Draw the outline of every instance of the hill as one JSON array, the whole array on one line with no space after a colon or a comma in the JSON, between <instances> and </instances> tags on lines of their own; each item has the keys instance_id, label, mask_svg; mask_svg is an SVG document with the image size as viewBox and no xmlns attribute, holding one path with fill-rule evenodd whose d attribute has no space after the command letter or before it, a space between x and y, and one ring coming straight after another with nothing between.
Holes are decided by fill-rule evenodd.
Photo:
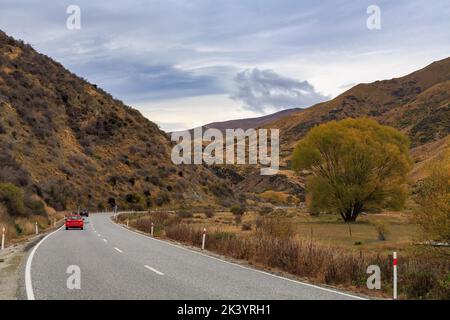
<instances>
[{"instance_id":1,"label":"hill","mask_svg":"<svg viewBox=\"0 0 450 320\"><path fill-rule=\"evenodd\" d=\"M214 128L223 131L227 129L241 129L246 130L250 128L255 128L262 127L281 118L288 116L293 113L300 112L304 109L296 108L288 109L280 111L275 113L260 117L233 120L220 122L216 122L204 125L203 128L205 130L209 128Z\"/></svg>"},{"instance_id":2,"label":"hill","mask_svg":"<svg viewBox=\"0 0 450 320\"><path fill-rule=\"evenodd\" d=\"M293 149L299 140L314 126L330 121L348 118L370 117L383 124L392 126L404 132L411 140L411 154L415 162L414 168L411 174L412 181L421 180L426 174L426 168L429 161L439 155L448 143L450 132L450 58L432 63L426 67L403 77L380 81L368 84L359 84L331 100L305 109L296 110L263 125L262 127L280 129L281 162L284 168L277 177L262 177L251 171L243 177L239 183L239 190L257 190L261 192L274 188L273 180L278 182L275 186L275 190L282 191L297 195L301 199L305 198L302 188L305 178L294 175L288 170L290 157Z\"/></svg>"},{"instance_id":3,"label":"hill","mask_svg":"<svg viewBox=\"0 0 450 320\"><path fill-rule=\"evenodd\" d=\"M409 136L413 147L420 146L443 138L450 135L450 58L432 63L426 67L403 77L380 81L368 84L360 84L343 93L330 101L318 104L306 109L278 119L265 125L265 127L281 129L282 148L290 150L300 138L306 134L313 126L332 120L338 120L350 117L356 118L361 117L371 117L383 124L390 125L399 129Z\"/></svg>"},{"instance_id":4,"label":"hill","mask_svg":"<svg viewBox=\"0 0 450 320\"><path fill-rule=\"evenodd\" d=\"M24 191L26 199L30 198L44 200L45 204L59 210L73 208L78 204L95 209L106 208L116 202L120 208L142 209L151 206L156 207L164 205L194 202L198 203L215 202L220 198L234 196L230 186L204 166L174 166L170 160L171 144L168 136L153 123L142 116L138 111L127 106L96 86L78 77L45 55L37 53L31 46L10 37L0 31L0 183L10 183Z\"/></svg>"}]
</instances>

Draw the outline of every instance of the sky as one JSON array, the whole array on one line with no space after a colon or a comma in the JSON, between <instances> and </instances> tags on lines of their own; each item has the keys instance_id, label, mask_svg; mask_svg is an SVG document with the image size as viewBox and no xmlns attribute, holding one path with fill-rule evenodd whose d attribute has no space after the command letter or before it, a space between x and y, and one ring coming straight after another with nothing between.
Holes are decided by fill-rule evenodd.
<instances>
[{"instance_id":1,"label":"sky","mask_svg":"<svg viewBox=\"0 0 450 320\"><path fill-rule=\"evenodd\" d=\"M71 71L97 85L139 111L166 131L183 130L211 122L259 116L294 107L308 107L318 102L329 100L359 83L366 83L405 75L438 60L448 57L450 52L450 1L408 0L385 1L363 0L355 1L251 0L132 0L122 1L100 0L41 1L33 0L0 0L0 29L10 35L28 42L37 50L60 62ZM68 5L77 5L80 9L80 29L68 29L67 22L73 12L66 13ZM376 5L380 11L379 20L372 20L376 17L368 6ZM367 19L379 22L379 28L368 28Z\"/></svg>"}]
</instances>

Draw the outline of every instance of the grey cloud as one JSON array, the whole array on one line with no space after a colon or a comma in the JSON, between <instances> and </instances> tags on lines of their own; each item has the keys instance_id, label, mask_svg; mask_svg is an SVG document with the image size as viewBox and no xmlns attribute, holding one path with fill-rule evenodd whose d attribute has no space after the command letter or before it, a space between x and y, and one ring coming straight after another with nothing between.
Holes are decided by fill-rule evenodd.
<instances>
[{"instance_id":1,"label":"grey cloud","mask_svg":"<svg viewBox=\"0 0 450 320\"><path fill-rule=\"evenodd\" d=\"M254 69L248 69L240 72L235 76L236 91L231 97L232 99L244 102L245 108L251 110L262 113L273 110L280 110L295 107L306 107L330 98L317 92L313 86L307 81L300 81L280 75L271 70L260 70L256 68Z\"/></svg>"}]
</instances>

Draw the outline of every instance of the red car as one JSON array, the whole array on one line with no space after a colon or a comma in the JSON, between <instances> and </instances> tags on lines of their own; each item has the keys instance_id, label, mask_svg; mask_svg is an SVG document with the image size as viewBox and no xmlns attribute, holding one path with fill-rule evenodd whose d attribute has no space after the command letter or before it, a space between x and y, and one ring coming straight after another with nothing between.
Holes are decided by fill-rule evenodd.
<instances>
[{"instance_id":1,"label":"red car","mask_svg":"<svg viewBox=\"0 0 450 320\"><path fill-rule=\"evenodd\" d=\"M70 228L78 228L82 230L83 230L84 226L84 221L82 216L80 215L71 215L66 218L65 225L66 230L68 230Z\"/></svg>"}]
</instances>

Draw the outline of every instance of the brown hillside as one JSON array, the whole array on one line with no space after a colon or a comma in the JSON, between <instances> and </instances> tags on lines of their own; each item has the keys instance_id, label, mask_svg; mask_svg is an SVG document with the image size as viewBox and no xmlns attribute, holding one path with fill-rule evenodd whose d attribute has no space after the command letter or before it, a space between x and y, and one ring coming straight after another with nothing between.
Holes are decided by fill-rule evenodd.
<instances>
[{"instance_id":1,"label":"brown hillside","mask_svg":"<svg viewBox=\"0 0 450 320\"><path fill-rule=\"evenodd\" d=\"M354 118L367 116L375 119L381 123L393 126L403 131L410 137L413 147L415 147L444 138L450 134L450 58L435 62L420 70L400 78L375 82L370 84L359 84L330 101L313 106L300 112L294 113L265 125L268 128L281 128L282 149L290 151L301 138L314 126L332 120L338 120L350 117Z\"/></svg>"},{"instance_id":2,"label":"brown hillside","mask_svg":"<svg viewBox=\"0 0 450 320\"><path fill-rule=\"evenodd\" d=\"M450 134L450 58L433 63L422 69L400 78L375 82L370 84L359 84L330 101L318 104L306 109L290 113L262 126L268 128L279 128L281 144L281 163L286 166L289 162L292 150L298 141L314 126L333 120L339 120L347 118L369 117L375 119L381 123L395 127L407 134L411 140L412 154L415 164L411 177L414 182L426 176L426 168L429 160L441 153L445 140ZM254 173L247 174L239 183L239 188L243 190L271 190L274 186L273 181L283 181L282 177L289 176L289 183L279 183L275 185L275 190L283 190L301 197L303 193L297 188L292 188L292 183L300 187L303 183L303 177L293 175L287 170L283 170L277 178L271 177L259 177Z\"/></svg>"},{"instance_id":3,"label":"brown hillside","mask_svg":"<svg viewBox=\"0 0 450 320\"><path fill-rule=\"evenodd\" d=\"M56 209L64 209L79 203L94 208L107 207L109 199L115 199L122 208L129 207L139 208L189 201L212 201L217 196L224 197L233 195L231 189L221 180L204 167L174 166L170 159L171 144L165 133L135 110L125 105L102 90L73 74L47 56L37 53L31 46L0 33L0 182L11 182L31 193L38 195Z\"/></svg>"}]
</instances>

